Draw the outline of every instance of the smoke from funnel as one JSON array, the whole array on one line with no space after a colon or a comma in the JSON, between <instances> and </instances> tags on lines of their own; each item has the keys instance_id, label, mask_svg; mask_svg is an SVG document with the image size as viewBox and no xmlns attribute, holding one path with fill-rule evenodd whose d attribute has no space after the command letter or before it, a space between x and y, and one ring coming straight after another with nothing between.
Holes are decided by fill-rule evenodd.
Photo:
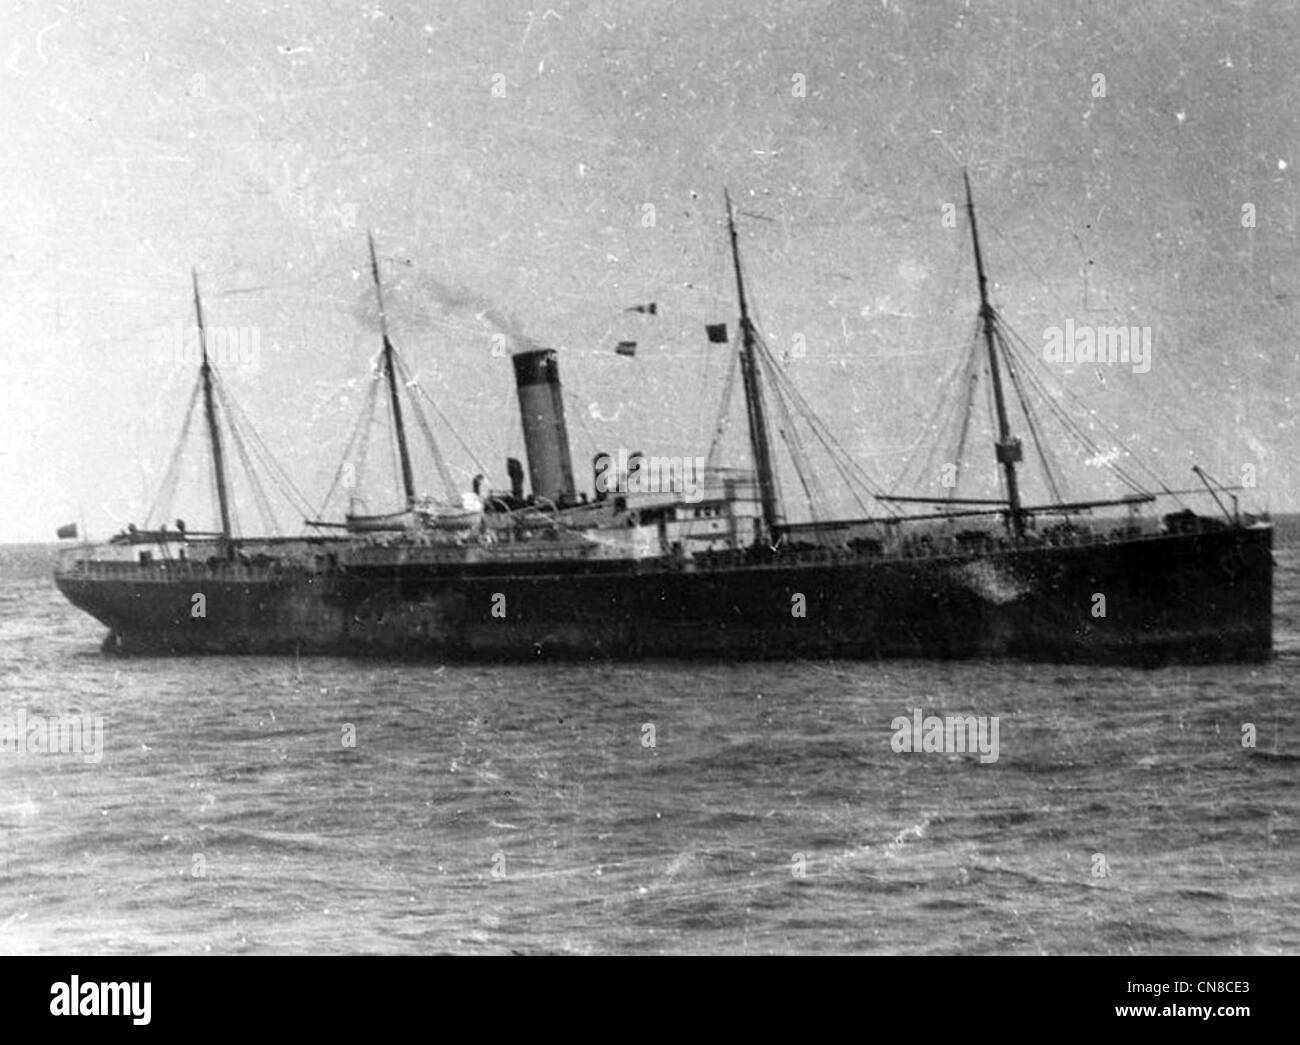
<instances>
[{"instance_id":1,"label":"smoke from funnel","mask_svg":"<svg viewBox=\"0 0 1300 1045\"><path fill-rule=\"evenodd\" d=\"M409 330L435 330L449 318L471 319L491 331L502 335L518 350L534 350L540 347L525 330L519 321L484 295L465 286L447 283L432 275L424 274L417 277L385 283L385 301L390 324ZM357 317L362 326L376 333L380 330L378 309L372 289L368 289L360 296Z\"/></svg>"}]
</instances>

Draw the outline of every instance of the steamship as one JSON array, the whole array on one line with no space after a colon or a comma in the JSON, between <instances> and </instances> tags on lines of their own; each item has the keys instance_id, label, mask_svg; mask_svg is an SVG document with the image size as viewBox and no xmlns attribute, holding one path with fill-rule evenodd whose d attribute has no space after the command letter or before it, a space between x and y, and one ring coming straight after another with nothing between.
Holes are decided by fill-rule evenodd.
<instances>
[{"instance_id":1,"label":"steamship","mask_svg":"<svg viewBox=\"0 0 1300 1045\"><path fill-rule=\"evenodd\" d=\"M203 402L220 529L130 528L104 543L67 548L54 577L65 597L109 628L104 649L121 653L316 653L495 661L547 658L1024 658L1037 660L1146 663L1264 659L1272 650L1272 527L1266 518L1243 514L1229 490L1196 471L1220 513L1150 512L1157 498L1192 492L1138 487L1122 497L1085 501L1056 496L1028 505L1021 494L1022 442L1013 434L1006 385L1019 395L1028 379L989 292L968 180L966 198L978 291L978 319L968 375L988 379L998 498L894 495L875 485L815 418L805 431L827 448L845 480L868 483L875 509L851 518L788 519L775 461L774 435L798 449L792 410L807 407L752 320L732 203L726 199L727 231L739 310L735 333L721 338L744 398L749 467L727 469L710 459L700 490L634 490L631 482L601 483L602 476L628 477L603 454L594 463L597 490L589 497L575 483L557 353L533 346L512 356L527 462L507 461L508 488L493 490L481 474L459 500L418 497L402 402L412 383L389 336L373 239L369 249L382 337L371 398L387 399L405 498L386 514L349 510L341 522L310 518L301 538L248 538L232 531L223 429L237 416L209 358L196 276L193 293L202 356L192 405Z\"/></svg>"}]
</instances>

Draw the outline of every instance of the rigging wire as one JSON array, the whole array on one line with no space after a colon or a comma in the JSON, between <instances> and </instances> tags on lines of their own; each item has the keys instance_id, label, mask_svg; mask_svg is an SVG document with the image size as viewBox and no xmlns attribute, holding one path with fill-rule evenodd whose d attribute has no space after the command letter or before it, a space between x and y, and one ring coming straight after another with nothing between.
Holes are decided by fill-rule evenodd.
<instances>
[{"instance_id":1,"label":"rigging wire","mask_svg":"<svg viewBox=\"0 0 1300 1045\"><path fill-rule=\"evenodd\" d=\"M923 449L925 456L915 474L918 485L926 485L925 477L930 475L935 456L939 448L940 441L932 436L942 430L941 420L949 406L949 398L954 397L953 407L959 402L960 393L957 389L955 397L951 379L952 375L951 370L941 387L940 395L935 398L934 408L926 420L921 430L922 436L904 463L900 478L910 475Z\"/></svg>"},{"instance_id":2,"label":"rigging wire","mask_svg":"<svg viewBox=\"0 0 1300 1045\"><path fill-rule=\"evenodd\" d=\"M488 470L477 456L473 450L460 435L458 430L443 413L436 402L422 386L417 383L416 389L433 410L435 414L451 433L465 452L480 474L488 476Z\"/></svg>"},{"instance_id":3,"label":"rigging wire","mask_svg":"<svg viewBox=\"0 0 1300 1045\"><path fill-rule=\"evenodd\" d=\"M939 440L925 438L927 433L941 431L940 419L946 409L950 397L954 397L953 408L959 403L964 380L954 382L960 372L963 376L970 370L974 356L968 344L967 350L957 355L942 381L935 405L893 486L897 487L905 481L909 475L915 474L917 485L927 485L923 477L930 475L935 455L939 447ZM926 450L926 455L919 471L912 474L912 469L922 449ZM972 339L978 335L978 321Z\"/></svg>"},{"instance_id":4,"label":"rigging wire","mask_svg":"<svg viewBox=\"0 0 1300 1045\"><path fill-rule=\"evenodd\" d=\"M396 416L393 410L391 397L386 397L385 401L389 423L385 428L388 435L388 447L391 457L391 462L393 469L393 490L402 491L403 510L410 506L405 503L404 484L398 439L396 433Z\"/></svg>"},{"instance_id":5,"label":"rigging wire","mask_svg":"<svg viewBox=\"0 0 1300 1045\"><path fill-rule=\"evenodd\" d=\"M826 500L815 473L809 466L794 420L785 397L777 393L773 398L776 409L780 414L782 423L778 427L778 432L786 446L805 497L813 522L818 524L821 520L820 506ZM770 371L774 361L766 351L760 355L761 364Z\"/></svg>"},{"instance_id":6,"label":"rigging wire","mask_svg":"<svg viewBox=\"0 0 1300 1045\"><path fill-rule=\"evenodd\" d=\"M244 467L248 482L252 492L257 509L262 516L264 526L272 534L279 534L278 526L269 502L251 461L241 433L230 417L230 410L226 407L227 427L231 440ZM225 396L222 396L223 407L227 406Z\"/></svg>"},{"instance_id":7,"label":"rigging wire","mask_svg":"<svg viewBox=\"0 0 1300 1045\"><path fill-rule=\"evenodd\" d=\"M886 495L883 487L868 475L836 438L790 378L779 367L773 366L771 370L777 379L776 387L779 392L790 396L793 404L834 459L838 458L867 490L875 498ZM759 337L756 342L770 355L770 350Z\"/></svg>"},{"instance_id":8,"label":"rigging wire","mask_svg":"<svg viewBox=\"0 0 1300 1045\"><path fill-rule=\"evenodd\" d=\"M994 235L1015 254L1056 303L1063 314L1069 314L1072 310L1042 277L1032 263L1019 251L1014 242L1003 235L997 225L992 225ZM1184 422L1172 416L1162 401L1153 395L1146 395L1147 404L1156 409L1172 429L1190 442L1194 442L1184 427ZM1177 368L1168 368L1167 374L1175 384L1180 386L1182 401L1194 402L1198 392ZM1090 309L1090 311L1104 311L1117 320L1119 326L1128 326L1127 320L1117 307L1109 306L1103 309ZM1161 487L1169 494L1167 487L1160 483Z\"/></svg>"},{"instance_id":9,"label":"rigging wire","mask_svg":"<svg viewBox=\"0 0 1300 1045\"><path fill-rule=\"evenodd\" d=\"M425 437L426 443L440 477L445 487L449 504L458 504L458 489L438 446L427 417L421 407L419 401L411 391L412 387L421 388L419 381L411 376L402 357L394 347L393 357L397 372L419 426Z\"/></svg>"},{"instance_id":10,"label":"rigging wire","mask_svg":"<svg viewBox=\"0 0 1300 1045\"><path fill-rule=\"evenodd\" d=\"M1107 459L1107 455L1074 418L1057 402L1040 378L1030 369L1028 361L1022 357L1026 367L1026 376L1044 398L1059 420L1089 451L1097 461L1101 462L1126 484L1137 493L1148 494L1149 490L1123 467ZM1091 409L1067 386L1061 384L1060 389L1087 414L1108 430L1108 435L1125 452L1135 465L1148 474L1163 492L1183 504L1176 493L1147 465L1143 459L1129 448L1100 417L1095 410ZM1007 327L1013 349L1033 360L1033 351L1014 330Z\"/></svg>"},{"instance_id":11,"label":"rigging wire","mask_svg":"<svg viewBox=\"0 0 1300 1045\"><path fill-rule=\"evenodd\" d=\"M989 360L985 354L981 353L981 369L989 378L984 384L985 398L989 431L992 442L996 444L999 434L995 429L996 408L992 377ZM1000 499L1009 503L1010 496L1004 468L994 467Z\"/></svg>"},{"instance_id":12,"label":"rigging wire","mask_svg":"<svg viewBox=\"0 0 1300 1045\"><path fill-rule=\"evenodd\" d=\"M706 457L705 475L712 475L717 465L717 457L721 450L721 444L730 427L731 421L731 405L739 363L739 347L733 342L729 354L728 368L724 380L723 392L713 428L713 435Z\"/></svg>"},{"instance_id":13,"label":"rigging wire","mask_svg":"<svg viewBox=\"0 0 1300 1045\"><path fill-rule=\"evenodd\" d=\"M1038 427L1020 379L1019 373L1002 333L1000 319L994 319L994 336L1011 380L1012 385L1035 447L1053 502L1060 505L1064 501L1043 443L1039 436Z\"/></svg>"},{"instance_id":14,"label":"rigging wire","mask_svg":"<svg viewBox=\"0 0 1300 1045\"><path fill-rule=\"evenodd\" d=\"M169 514L170 505L179 479L179 467L197 402L201 391L201 378L195 381L180 432L154 502L151 506L145 520L146 529L156 510L162 514Z\"/></svg>"},{"instance_id":15,"label":"rigging wire","mask_svg":"<svg viewBox=\"0 0 1300 1045\"><path fill-rule=\"evenodd\" d=\"M875 499L884 495L884 491L861 467L836 439L789 378L778 365L770 349L756 332L755 343L767 357L767 369L772 379L774 392L778 397L787 396L793 408L802 416L813 435L823 447L845 483L845 487L865 513L869 511L858 495L854 483L861 485ZM897 515L899 511L890 502L880 502L889 513Z\"/></svg>"},{"instance_id":16,"label":"rigging wire","mask_svg":"<svg viewBox=\"0 0 1300 1045\"><path fill-rule=\"evenodd\" d=\"M582 407L581 401L584 397L580 396L570 377L562 387L562 391L569 415L576 415L583 432L587 439L591 456L603 452L602 448L591 429L587 421L586 412Z\"/></svg>"},{"instance_id":17,"label":"rigging wire","mask_svg":"<svg viewBox=\"0 0 1300 1045\"><path fill-rule=\"evenodd\" d=\"M949 488L948 499L950 503L955 498L965 471L965 455L971 420L973 415L979 376L978 351L976 347L976 341L978 337L978 318L975 332L971 340L963 378L965 393L961 425L953 460L956 471L953 484Z\"/></svg>"},{"instance_id":18,"label":"rigging wire","mask_svg":"<svg viewBox=\"0 0 1300 1045\"><path fill-rule=\"evenodd\" d=\"M368 429L374 410L374 401L379 385L378 380L369 380L368 385L367 396L361 412L346 445L338 467L318 511L309 515L309 518L322 519L331 500L349 465L353 466L353 479L352 488L355 489L359 467L352 459L353 452L363 433L363 428Z\"/></svg>"},{"instance_id":19,"label":"rigging wire","mask_svg":"<svg viewBox=\"0 0 1300 1045\"><path fill-rule=\"evenodd\" d=\"M233 431L241 430L250 442L254 454L276 486L280 494L296 512L310 511L310 502L301 492L274 455L256 427L248 417L242 406L219 378L214 384L227 414L228 424Z\"/></svg>"}]
</instances>

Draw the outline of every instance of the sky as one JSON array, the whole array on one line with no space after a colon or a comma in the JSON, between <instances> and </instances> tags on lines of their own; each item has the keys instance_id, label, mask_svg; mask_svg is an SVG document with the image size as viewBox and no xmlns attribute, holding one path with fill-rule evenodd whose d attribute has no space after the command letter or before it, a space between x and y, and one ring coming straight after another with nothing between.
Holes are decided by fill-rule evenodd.
<instances>
[{"instance_id":1,"label":"sky","mask_svg":"<svg viewBox=\"0 0 1300 1045\"><path fill-rule=\"evenodd\" d=\"M972 179L994 304L1104 455L1122 444L1172 487L1194 486L1193 463L1274 511L1299 509L1297 156L1300 15L1290 2L1069 3L750 0L564 2L80 2L9 4L0 16L0 172L5 190L0 287L0 541L48 539L68 521L101 538L151 511L185 414L197 369L167 338L193 323L191 268L197 271L209 328L244 331L246 352L220 366L221 381L309 505L321 505L365 403L378 337L365 234L374 232L394 345L456 435L434 416L434 434L462 487L482 467L504 487L504 457L522 454L509 351L540 344L558 350L578 476L598 448L690 457L706 453L726 372L726 349L706 344L703 324L736 321L721 194L736 200L741 252L760 327L781 366L854 459L884 488L932 491L942 459L917 450L949 429L929 424L963 372L978 306L960 172ZM1046 361L1047 332L1067 325L1149 327L1151 367ZM197 417L167 516L213 522ZM1079 494L1114 492L1097 459L1045 424L1040 434ZM969 492L994 480L986 420L973 428ZM368 508L382 511L391 472L376 439L364 485ZM251 491L234 479L241 527L260 529ZM419 457L417 486L438 492L436 471ZM1045 495L1026 460L1027 499ZM296 533L294 512L276 502L282 528ZM613 352L619 340L638 341L635 358ZM624 310L654 300L655 316ZM782 489L799 492L786 464Z\"/></svg>"}]
</instances>

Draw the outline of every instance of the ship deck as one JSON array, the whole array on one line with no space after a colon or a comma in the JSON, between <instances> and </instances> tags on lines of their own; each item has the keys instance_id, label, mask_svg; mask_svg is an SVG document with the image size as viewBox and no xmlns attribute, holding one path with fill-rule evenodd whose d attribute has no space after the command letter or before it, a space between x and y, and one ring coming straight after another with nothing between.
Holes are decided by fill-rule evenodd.
<instances>
[{"instance_id":1,"label":"ship deck","mask_svg":"<svg viewBox=\"0 0 1300 1045\"><path fill-rule=\"evenodd\" d=\"M963 541L953 537L908 538L891 547L873 549L783 547L704 552L685 559L671 554L635 557L594 556L579 547L530 546L526 544L436 546L395 544L340 548L336 559L317 556L287 556L262 563L214 560L156 560L150 563L98 559L68 551L55 576L81 580L126 580L163 584L189 580L258 583L304 577L393 571L413 567L446 567L456 572L497 573L503 570L535 575L543 573L694 572L734 569L787 569L795 565L824 566L918 561L960 562L1061 550L1152 544L1202 535L1231 533L1252 534L1273 530L1271 524L1259 523L1249 526L1207 528L1184 532L1085 531L1019 540L990 536L987 540Z\"/></svg>"}]
</instances>

